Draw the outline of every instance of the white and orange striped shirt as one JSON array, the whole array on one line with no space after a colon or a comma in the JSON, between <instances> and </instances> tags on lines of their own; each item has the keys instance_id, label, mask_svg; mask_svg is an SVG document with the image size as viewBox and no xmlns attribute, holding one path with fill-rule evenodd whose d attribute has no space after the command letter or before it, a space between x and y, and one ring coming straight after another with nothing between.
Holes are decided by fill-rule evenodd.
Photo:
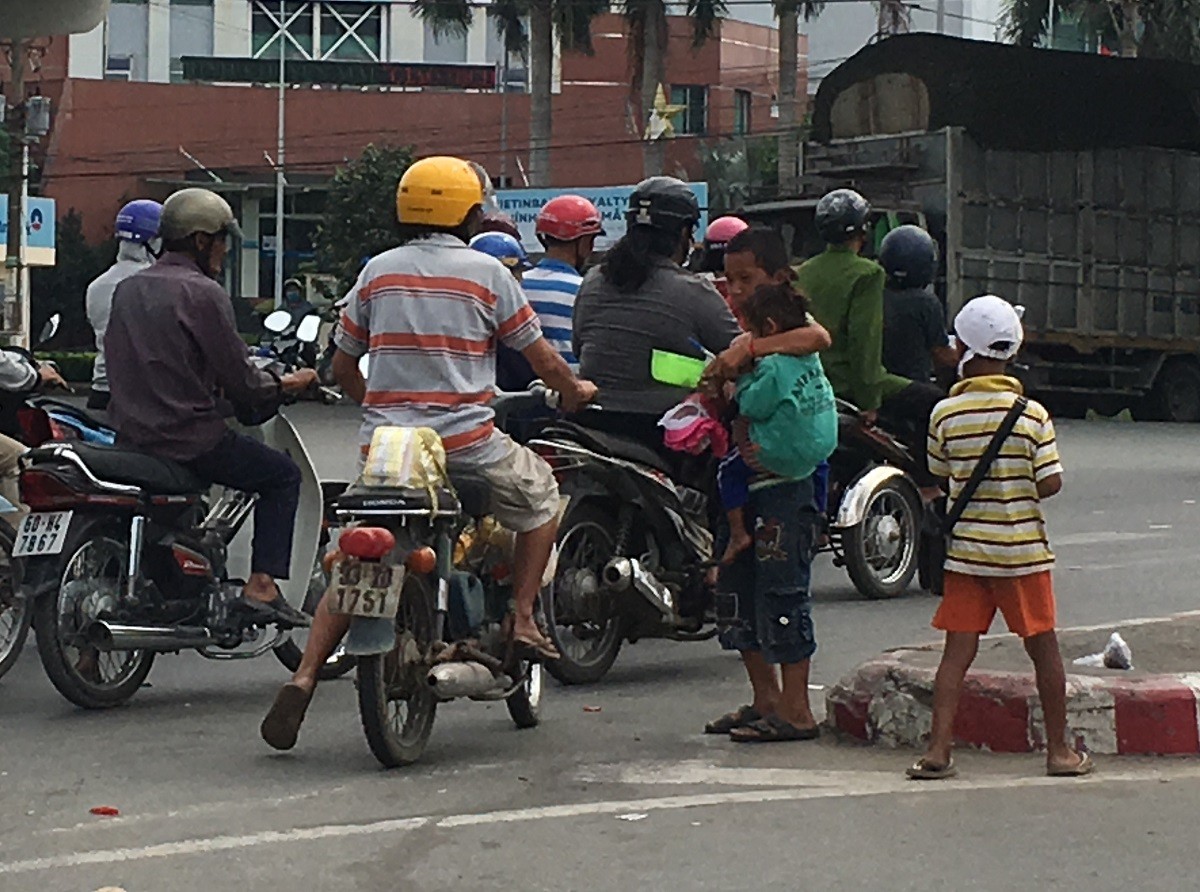
<instances>
[{"instance_id":1,"label":"white and orange striped shirt","mask_svg":"<svg viewBox=\"0 0 1200 892\"><path fill-rule=\"evenodd\" d=\"M495 431L490 403L495 391L496 340L518 352L543 337L538 319L510 271L494 257L473 250L449 234L434 234L382 253L368 261L349 295L335 343L350 356L371 355L360 444L366 447L376 426L432 427L442 438L447 453L454 461L484 465L504 458L505 450Z\"/></svg>"},{"instance_id":2,"label":"white and orange striped shirt","mask_svg":"<svg viewBox=\"0 0 1200 892\"><path fill-rule=\"evenodd\" d=\"M1062 472L1053 424L1045 408L1031 399L952 532L944 569L974 576L1015 577L1046 571L1054 565L1036 483ZM929 470L935 476L949 478L951 504L959 495L1004 418L1021 392L1021 382L1006 376L985 376L964 379L932 410L928 443Z\"/></svg>"}]
</instances>

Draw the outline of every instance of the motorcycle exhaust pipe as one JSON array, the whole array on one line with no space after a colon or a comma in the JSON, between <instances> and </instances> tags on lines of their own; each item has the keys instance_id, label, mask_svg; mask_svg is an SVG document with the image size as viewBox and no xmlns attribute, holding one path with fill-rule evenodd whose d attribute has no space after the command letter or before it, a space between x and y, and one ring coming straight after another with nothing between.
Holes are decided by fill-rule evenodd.
<instances>
[{"instance_id":1,"label":"motorcycle exhaust pipe","mask_svg":"<svg viewBox=\"0 0 1200 892\"><path fill-rule=\"evenodd\" d=\"M602 575L606 584L615 591L621 592L628 591L631 587L639 593L666 617L674 616L674 597L671 591L640 564L636 558L618 557L610 561L605 567Z\"/></svg>"},{"instance_id":2,"label":"motorcycle exhaust pipe","mask_svg":"<svg viewBox=\"0 0 1200 892\"><path fill-rule=\"evenodd\" d=\"M199 648L215 644L217 639L206 629L199 627L161 627L122 625L97 619L85 631L85 637L89 644L101 652L135 650L158 652L169 652Z\"/></svg>"},{"instance_id":3,"label":"motorcycle exhaust pipe","mask_svg":"<svg viewBox=\"0 0 1200 892\"><path fill-rule=\"evenodd\" d=\"M487 667L475 662L447 662L435 666L427 675L427 682L439 700L445 701L463 697L482 697L501 689L504 683L502 679L497 679Z\"/></svg>"}]
</instances>

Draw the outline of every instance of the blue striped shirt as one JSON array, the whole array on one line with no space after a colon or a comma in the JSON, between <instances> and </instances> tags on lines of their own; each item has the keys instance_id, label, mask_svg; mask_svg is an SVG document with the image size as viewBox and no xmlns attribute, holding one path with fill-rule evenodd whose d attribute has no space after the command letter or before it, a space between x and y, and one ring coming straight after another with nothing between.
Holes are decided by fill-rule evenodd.
<instances>
[{"instance_id":1,"label":"blue striped shirt","mask_svg":"<svg viewBox=\"0 0 1200 892\"><path fill-rule=\"evenodd\" d=\"M572 351L572 319L575 300L583 278L574 268L562 261L545 258L533 269L523 275L523 285L530 305L539 318L545 339L563 358L574 371L578 371L578 361Z\"/></svg>"}]
</instances>

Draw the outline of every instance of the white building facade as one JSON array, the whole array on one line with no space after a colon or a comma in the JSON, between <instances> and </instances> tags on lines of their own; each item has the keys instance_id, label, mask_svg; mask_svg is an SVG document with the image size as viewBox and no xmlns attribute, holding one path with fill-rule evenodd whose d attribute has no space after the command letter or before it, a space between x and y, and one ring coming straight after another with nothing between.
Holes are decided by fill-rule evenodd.
<instances>
[{"instance_id":1,"label":"white building facade","mask_svg":"<svg viewBox=\"0 0 1200 892\"><path fill-rule=\"evenodd\" d=\"M70 77L166 83L182 79L181 56L278 58L281 30L289 58L326 61L430 62L504 65L503 43L483 8L476 9L469 33L436 35L414 12L410 4L384 0L283 0L177 0L113 0L106 21L89 33L70 36ZM511 59L509 83L525 80L519 59Z\"/></svg>"}]
</instances>

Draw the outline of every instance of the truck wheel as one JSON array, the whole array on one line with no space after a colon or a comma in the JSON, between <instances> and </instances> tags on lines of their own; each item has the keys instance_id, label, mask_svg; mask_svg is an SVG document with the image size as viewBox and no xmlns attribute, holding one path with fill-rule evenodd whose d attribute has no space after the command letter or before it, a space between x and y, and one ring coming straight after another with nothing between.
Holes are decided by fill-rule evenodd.
<instances>
[{"instance_id":1,"label":"truck wheel","mask_svg":"<svg viewBox=\"0 0 1200 892\"><path fill-rule=\"evenodd\" d=\"M1167 361L1159 372L1149 398L1150 416L1156 420L1175 423L1191 423L1200 421L1200 367L1188 359L1178 358Z\"/></svg>"}]
</instances>

